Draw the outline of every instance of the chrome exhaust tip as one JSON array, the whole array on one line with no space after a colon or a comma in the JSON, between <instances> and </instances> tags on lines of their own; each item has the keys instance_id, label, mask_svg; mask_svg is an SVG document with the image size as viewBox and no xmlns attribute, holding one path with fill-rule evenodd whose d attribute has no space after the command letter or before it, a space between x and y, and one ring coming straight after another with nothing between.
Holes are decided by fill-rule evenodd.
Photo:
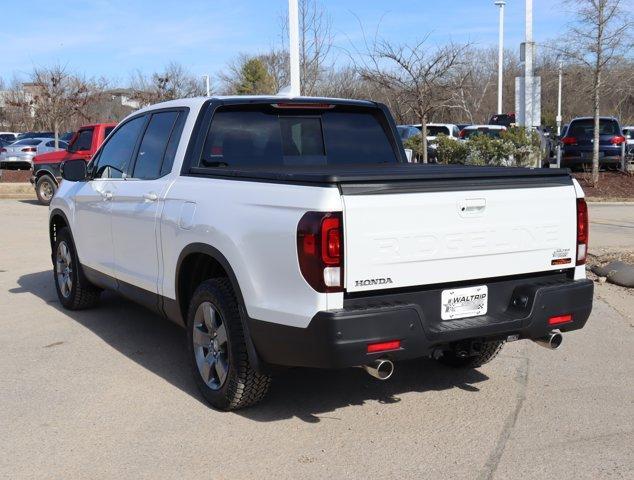
<instances>
[{"instance_id":1,"label":"chrome exhaust tip","mask_svg":"<svg viewBox=\"0 0 634 480\"><path fill-rule=\"evenodd\" d=\"M385 359L377 359L371 363L363 366L362 368L370 375L375 378L384 381L389 379L392 375L394 371L394 365L392 361Z\"/></svg>"},{"instance_id":2,"label":"chrome exhaust tip","mask_svg":"<svg viewBox=\"0 0 634 480\"><path fill-rule=\"evenodd\" d=\"M563 340L563 336L560 332L554 331L542 338L532 340L536 343L541 346L549 349L554 350L558 349L561 345Z\"/></svg>"}]
</instances>

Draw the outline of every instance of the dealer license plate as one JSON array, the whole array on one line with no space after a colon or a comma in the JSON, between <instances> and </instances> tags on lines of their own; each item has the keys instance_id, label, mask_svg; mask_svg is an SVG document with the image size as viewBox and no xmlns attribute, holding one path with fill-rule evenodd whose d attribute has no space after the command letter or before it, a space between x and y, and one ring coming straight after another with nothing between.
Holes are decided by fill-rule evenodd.
<instances>
[{"instance_id":1,"label":"dealer license plate","mask_svg":"<svg viewBox=\"0 0 634 480\"><path fill-rule=\"evenodd\" d=\"M488 288L486 285L463 288L443 290L441 294L441 320L451 320L476 316L487 314L488 298Z\"/></svg>"}]
</instances>

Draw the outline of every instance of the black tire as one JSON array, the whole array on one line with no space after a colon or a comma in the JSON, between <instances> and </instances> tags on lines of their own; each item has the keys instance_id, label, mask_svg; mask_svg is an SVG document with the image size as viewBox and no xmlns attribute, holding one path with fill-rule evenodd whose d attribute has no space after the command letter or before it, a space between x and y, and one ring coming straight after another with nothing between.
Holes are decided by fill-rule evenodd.
<instances>
[{"instance_id":1,"label":"black tire","mask_svg":"<svg viewBox=\"0 0 634 480\"><path fill-rule=\"evenodd\" d=\"M493 360L501 351L505 341L501 340L482 343L480 351L477 355L462 357L458 356L454 351L445 351L438 361L443 364L456 368L477 368Z\"/></svg>"},{"instance_id":2,"label":"black tire","mask_svg":"<svg viewBox=\"0 0 634 480\"><path fill-rule=\"evenodd\" d=\"M53 178L47 174L43 174L36 182L35 188L38 201L43 205L49 205L57 189L57 185Z\"/></svg>"},{"instance_id":3,"label":"black tire","mask_svg":"<svg viewBox=\"0 0 634 480\"><path fill-rule=\"evenodd\" d=\"M271 380L269 376L256 372L250 364L244 332L238 307L238 302L230 282L225 278L218 278L205 281L196 290L190 302L187 319L187 341L193 375L197 385L203 396L211 406L225 411L243 408L260 402L267 394ZM203 366L198 366L208 360L211 354L223 357L225 375L222 381L218 372L210 374L215 377L209 386L210 379L203 379ZM206 350L194 341L194 329L199 333L203 330L203 335L207 334L213 340L222 325L224 325L226 341L223 349L211 344ZM210 304L214 310L214 314L220 317L218 330L213 332L200 323L200 311ZM212 367L208 367L208 371L217 366L215 362Z\"/></svg>"},{"instance_id":4,"label":"black tire","mask_svg":"<svg viewBox=\"0 0 634 480\"><path fill-rule=\"evenodd\" d=\"M90 283L85 277L81 271L81 267L78 261L73 241L68 227L63 227L57 233L53 253L54 264L53 272L57 294L61 304L67 309L72 310L78 310L90 308L97 304L101 290ZM66 263L60 259L61 251L66 247L69 261ZM65 283L64 278L68 278L71 283ZM65 272L61 271L67 266L70 268Z\"/></svg>"}]
</instances>

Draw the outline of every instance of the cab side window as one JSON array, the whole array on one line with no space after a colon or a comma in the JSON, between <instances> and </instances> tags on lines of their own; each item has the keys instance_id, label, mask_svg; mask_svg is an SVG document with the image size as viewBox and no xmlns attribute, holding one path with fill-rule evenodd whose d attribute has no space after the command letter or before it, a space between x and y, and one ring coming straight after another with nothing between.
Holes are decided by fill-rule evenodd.
<instances>
[{"instance_id":1,"label":"cab side window","mask_svg":"<svg viewBox=\"0 0 634 480\"><path fill-rule=\"evenodd\" d=\"M145 124L146 116L139 116L127 122L117 129L112 136L103 147L92 169L92 174L93 178L121 178L128 175L128 168L140 134Z\"/></svg>"},{"instance_id":2,"label":"cab side window","mask_svg":"<svg viewBox=\"0 0 634 480\"><path fill-rule=\"evenodd\" d=\"M79 131L77 138L71 146L70 151L73 152L90 150L92 145L93 133L93 129L85 129Z\"/></svg>"}]
</instances>

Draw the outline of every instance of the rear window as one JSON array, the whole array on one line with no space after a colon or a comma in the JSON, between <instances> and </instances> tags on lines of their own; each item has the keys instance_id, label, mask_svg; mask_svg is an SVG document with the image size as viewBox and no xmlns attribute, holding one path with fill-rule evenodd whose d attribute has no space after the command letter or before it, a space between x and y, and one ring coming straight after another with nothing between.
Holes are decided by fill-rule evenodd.
<instances>
[{"instance_id":1,"label":"rear window","mask_svg":"<svg viewBox=\"0 0 634 480\"><path fill-rule=\"evenodd\" d=\"M575 137L592 137L594 134L594 119L585 119L583 120L576 120L572 122L569 127L568 135ZM600 119L599 124L599 131L600 135L621 135L618 124L615 120L605 119Z\"/></svg>"},{"instance_id":2,"label":"rear window","mask_svg":"<svg viewBox=\"0 0 634 480\"><path fill-rule=\"evenodd\" d=\"M372 109L336 107L331 110L316 110L276 109L270 106L260 106L248 107L226 107L215 113L203 150L199 166L207 167L311 166L386 163L396 163L398 159L388 133L388 126L381 111Z\"/></svg>"}]
</instances>

